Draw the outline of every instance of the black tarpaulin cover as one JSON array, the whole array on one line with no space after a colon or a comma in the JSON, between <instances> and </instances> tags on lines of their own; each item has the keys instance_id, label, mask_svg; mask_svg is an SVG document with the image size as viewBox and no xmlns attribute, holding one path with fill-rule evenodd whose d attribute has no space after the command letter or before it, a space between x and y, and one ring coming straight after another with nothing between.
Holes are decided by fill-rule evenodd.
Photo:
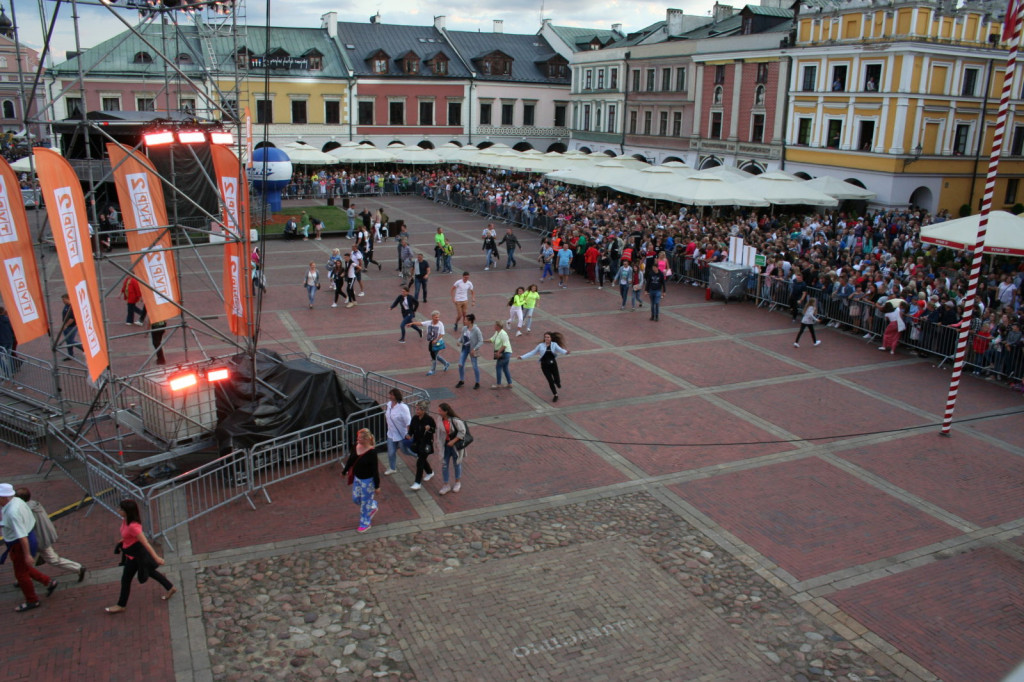
<instances>
[{"instance_id":1,"label":"black tarpaulin cover","mask_svg":"<svg viewBox=\"0 0 1024 682\"><path fill-rule=\"evenodd\" d=\"M260 351L255 362L256 375L261 381L279 391L280 395L257 381L253 395L253 363L247 355L237 355L230 360L230 379L218 383L216 393L218 424L215 433L219 452L223 454L337 418L342 419L361 408L359 399L339 380L333 371L302 358L285 360L272 351Z\"/></svg>"}]
</instances>

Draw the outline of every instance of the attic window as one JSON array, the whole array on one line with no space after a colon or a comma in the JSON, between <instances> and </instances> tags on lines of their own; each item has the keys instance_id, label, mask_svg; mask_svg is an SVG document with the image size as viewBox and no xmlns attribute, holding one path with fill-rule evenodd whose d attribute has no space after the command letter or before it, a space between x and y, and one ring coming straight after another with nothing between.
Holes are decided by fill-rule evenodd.
<instances>
[{"instance_id":1,"label":"attic window","mask_svg":"<svg viewBox=\"0 0 1024 682\"><path fill-rule=\"evenodd\" d=\"M237 52L235 57L236 67L240 69L244 69L248 68L249 64L249 55L248 51L244 47Z\"/></svg>"},{"instance_id":2,"label":"attic window","mask_svg":"<svg viewBox=\"0 0 1024 682\"><path fill-rule=\"evenodd\" d=\"M177 57L177 63L183 65L188 65L193 64L193 60L191 56L187 53L180 53Z\"/></svg>"},{"instance_id":3,"label":"attic window","mask_svg":"<svg viewBox=\"0 0 1024 682\"><path fill-rule=\"evenodd\" d=\"M433 71L437 75L447 75L448 72L447 67L447 61L439 58L434 60L431 66Z\"/></svg>"},{"instance_id":4,"label":"attic window","mask_svg":"<svg viewBox=\"0 0 1024 682\"><path fill-rule=\"evenodd\" d=\"M375 58L373 61L373 69L375 73L382 74L388 72L388 60L384 58Z\"/></svg>"},{"instance_id":5,"label":"attic window","mask_svg":"<svg viewBox=\"0 0 1024 682\"><path fill-rule=\"evenodd\" d=\"M569 74L568 65L553 62L549 62L547 66L548 74L548 78L563 78L568 77Z\"/></svg>"},{"instance_id":6,"label":"attic window","mask_svg":"<svg viewBox=\"0 0 1024 682\"><path fill-rule=\"evenodd\" d=\"M418 59L409 57L404 60L404 69L403 69L406 74L417 74L419 70L418 69Z\"/></svg>"},{"instance_id":7,"label":"attic window","mask_svg":"<svg viewBox=\"0 0 1024 682\"><path fill-rule=\"evenodd\" d=\"M311 70L322 70L323 66L323 60L322 56L318 55L309 55L307 59L308 59L308 68Z\"/></svg>"},{"instance_id":8,"label":"attic window","mask_svg":"<svg viewBox=\"0 0 1024 682\"><path fill-rule=\"evenodd\" d=\"M351 44L347 44L345 45L346 49L353 50L355 49L355 45Z\"/></svg>"},{"instance_id":9,"label":"attic window","mask_svg":"<svg viewBox=\"0 0 1024 682\"><path fill-rule=\"evenodd\" d=\"M153 60L152 56L147 52L142 51L135 54L133 59L133 63L140 64L152 64Z\"/></svg>"},{"instance_id":10,"label":"attic window","mask_svg":"<svg viewBox=\"0 0 1024 682\"><path fill-rule=\"evenodd\" d=\"M511 69L511 61L504 59L495 58L493 59L487 59L482 62L482 70L485 75L510 75Z\"/></svg>"}]
</instances>

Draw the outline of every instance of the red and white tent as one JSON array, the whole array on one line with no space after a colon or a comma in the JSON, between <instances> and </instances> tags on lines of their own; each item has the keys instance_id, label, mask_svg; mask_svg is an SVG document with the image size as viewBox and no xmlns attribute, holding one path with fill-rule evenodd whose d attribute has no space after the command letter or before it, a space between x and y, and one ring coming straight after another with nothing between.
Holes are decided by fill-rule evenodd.
<instances>
[{"instance_id":1,"label":"red and white tent","mask_svg":"<svg viewBox=\"0 0 1024 682\"><path fill-rule=\"evenodd\" d=\"M1003 254L1024 257L1024 218L1002 211L991 211L986 233L985 254ZM967 217L934 224L922 228L921 237L922 242L962 250L973 250L977 240L980 215L972 215Z\"/></svg>"}]
</instances>

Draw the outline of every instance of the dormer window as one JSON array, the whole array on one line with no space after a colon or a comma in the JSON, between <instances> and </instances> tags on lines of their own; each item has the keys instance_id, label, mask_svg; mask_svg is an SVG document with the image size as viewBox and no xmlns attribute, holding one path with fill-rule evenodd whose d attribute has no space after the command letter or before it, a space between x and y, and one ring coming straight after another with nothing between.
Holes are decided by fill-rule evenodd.
<instances>
[{"instance_id":1,"label":"dormer window","mask_svg":"<svg viewBox=\"0 0 1024 682\"><path fill-rule=\"evenodd\" d=\"M138 64L152 64L153 60L152 56L147 52L142 51L135 54L133 59L133 63Z\"/></svg>"},{"instance_id":2,"label":"dormer window","mask_svg":"<svg viewBox=\"0 0 1024 682\"><path fill-rule=\"evenodd\" d=\"M447 67L447 60L435 60L432 66L434 73L438 75L447 75L448 72Z\"/></svg>"},{"instance_id":3,"label":"dormer window","mask_svg":"<svg viewBox=\"0 0 1024 682\"><path fill-rule=\"evenodd\" d=\"M189 65L193 64L193 60L190 54L186 53L180 53L177 57L176 61L180 65Z\"/></svg>"},{"instance_id":4,"label":"dormer window","mask_svg":"<svg viewBox=\"0 0 1024 682\"><path fill-rule=\"evenodd\" d=\"M366 57L366 60L371 66L373 73L378 74L385 74L389 73L390 56L383 50L378 49Z\"/></svg>"},{"instance_id":5,"label":"dormer window","mask_svg":"<svg viewBox=\"0 0 1024 682\"><path fill-rule=\"evenodd\" d=\"M248 50L243 47L236 52L235 62L238 69L248 69L250 62L250 54Z\"/></svg>"},{"instance_id":6,"label":"dormer window","mask_svg":"<svg viewBox=\"0 0 1024 682\"><path fill-rule=\"evenodd\" d=\"M388 69L388 61L385 59L375 59L373 63L374 68L374 72L380 74L387 73Z\"/></svg>"},{"instance_id":7,"label":"dormer window","mask_svg":"<svg viewBox=\"0 0 1024 682\"><path fill-rule=\"evenodd\" d=\"M323 57L320 55L309 55L308 58L309 70L323 70Z\"/></svg>"}]
</instances>

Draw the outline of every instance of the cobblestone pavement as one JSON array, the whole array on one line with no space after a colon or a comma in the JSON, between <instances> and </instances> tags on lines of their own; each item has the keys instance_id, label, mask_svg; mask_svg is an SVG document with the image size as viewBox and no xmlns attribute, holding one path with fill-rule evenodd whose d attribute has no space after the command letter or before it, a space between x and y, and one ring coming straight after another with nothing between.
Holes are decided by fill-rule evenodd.
<instances>
[{"instance_id":1,"label":"cobblestone pavement","mask_svg":"<svg viewBox=\"0 0 1024 682\"><path fill-rule=\"evenodd\" d=\"M572 354L560 360L563 388L555 404L535 362L513 361L513 390L490 391L493 363L481 362L483 390L454 389L455 370L426 377L427 352L415 338L397 345L398 316L387 308L398 292L391 243L377 248L384 268L366 273L366 295L355 309L307 308L298 282L310 259L321 262L336 242L268 244L264 337L267 347L321 353L440 392L472 424L475 437L459 494L439 495L440 475L414 493L409 459L383 481L381 509L369 534L355 534L356 512L336 464L275 485L254 502L231 505L171 534L164 555L181 595L162 603L158 586L136 584L126 613L109 617L101 609L115 600L120 575L111 552L118 519L99 509L77 511L59 519L60 552L91 568L81 586L69 575L39 610L0 619L0 636L16 644L4 665L8 679L299 680L401 679L514 680L1000 680L1024 655L1020 594L1024 594L1024 458L1019 396L983 381L965 378L953 438L938 437L948 371L908 355L884 356L860 338L822 329L822 346L794 349L789 318L746 306L707 302L699 289L672 284L657 324L643 310L619 312L617 294L572 280L567 291L545 283L532 334L512 338L516 354L525 353L546 329L562 330ZM415 247L428 253L435 226L443 226L456 247L455 268L473 273L479 321L505 319L508 294L537 277L531 261L536 237L525 234L519 269L483 271L479 218L410 197L369 201L410 224ZM0 447L0 479L26 484L51 511L76 501L80 493L59 475L39 471L36 456ZM434 276L424 314L436 307L451 325L450 277ZM120 358L145 352L146 337L118 338ZM9 609L21 600L8 575L0 600Z\"/></svg>"}]
</instances>

